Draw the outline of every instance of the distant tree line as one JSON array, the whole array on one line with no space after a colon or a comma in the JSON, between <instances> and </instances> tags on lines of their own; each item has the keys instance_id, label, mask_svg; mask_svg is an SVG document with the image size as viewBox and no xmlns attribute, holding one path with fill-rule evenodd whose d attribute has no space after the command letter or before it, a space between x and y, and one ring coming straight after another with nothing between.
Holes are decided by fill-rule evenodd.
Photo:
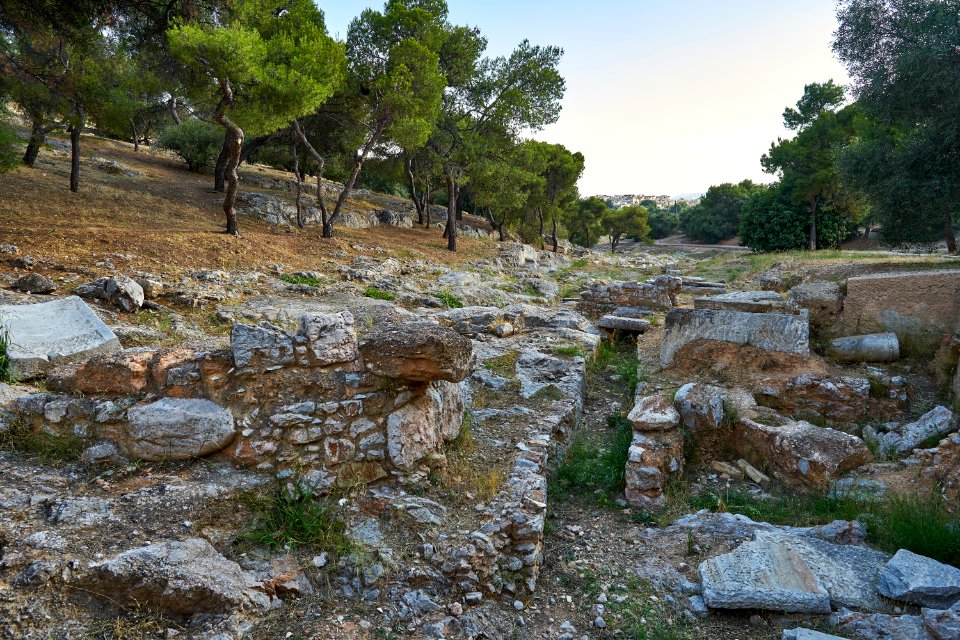
<instances>
[{"instance_id":1,"label":"distant tree line","mask_svg":"<svg viewBox=\"0 0 960 640\"><path fill-rule=\"evenodd\" d=\"M852 102L848 103L844 88L831 81L807 85L798 103L783 112L784 125L796 133L791 139L775 141L760 161L765 171L778 178L771 186L761 186L746 182L711 186L701 203L680 214L679 229L695 241L713 243L739 236L742 244L759 251L836 247L854 236L860 228L879 228L880 240L888 245L943 240L952 254L957 252L956 234L960 215L960 89L960 0L911 2L906 0L844 0L839 3L834 51L850 72Z\"/></svg>"}]
</instances>

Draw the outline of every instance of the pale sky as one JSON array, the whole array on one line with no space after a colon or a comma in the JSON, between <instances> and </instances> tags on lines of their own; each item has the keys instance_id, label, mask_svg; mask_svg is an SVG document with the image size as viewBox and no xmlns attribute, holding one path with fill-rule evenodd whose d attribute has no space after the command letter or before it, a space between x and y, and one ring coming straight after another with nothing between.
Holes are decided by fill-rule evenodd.
<instances>
[{"instance_id":1,"label":"pale sky","mask_svg":"<svg viewBox=\"0 0 960 640\"><path fill-rule=\"evenodd\" d=\"M768 183L773 177L763 173L758 160L778 136L789 137L782 125L781 111L798 100L806 83L833 80L846 84L848 77L829 49L835 25L835 0L579 0L448 0L451 22L479 27L489 40L489 55L506 55L525 37L535 44L560 46L566 51L560 69L568 84L560 120L533 136L584 153L587 167L579 185L582 195L635 193L676 195L703 192L709 185L751 179ZM383 3L360 0L316 0L326 14L329 32L344 39L350 20L366 7L382 8Z\"/></svg>"}]
</instances>

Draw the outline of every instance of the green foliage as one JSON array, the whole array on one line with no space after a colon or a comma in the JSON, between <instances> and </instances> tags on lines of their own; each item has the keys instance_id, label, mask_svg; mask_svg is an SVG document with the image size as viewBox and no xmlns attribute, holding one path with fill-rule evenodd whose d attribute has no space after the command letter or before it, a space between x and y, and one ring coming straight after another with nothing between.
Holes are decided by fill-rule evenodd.
<instances>
[{"instance_id":1,"label":"green foliage","mask_svg":"<svg viewBox=\"0 0 960 640\"><path fill-rule=\"evenodd\" d=\"M760 188L750 195L743 207L740 219L739 231L741 244L756 251L767 252L801 249L806 246L807 241L806 226L808 222L808 215L797 208L780 182L770 186Z\"/></svg>"},{"instance_id":2,"label":"green foliage","mask_svg":"<svg viewBox=\"0 0 960 640\"><path fill-rule=\"evenodd\" d=\"M591 248L595 246L603 232L603 219L608 210L606 203L602 199L595 197L580 199L567 207L563 219L569 234L569 238L571 242L580 246Z\"/></svg>"},{"instance_id":3,"label":"green foliage","mask_svg":"<svg viewBox=\"0 0 960 640\"><path fill-rule=\"evenodd\" d=\"M584 357L584 350L578 345L570 344L568 345L559 345L551 349L554 354L570 357Z\"/></svg>"},{"instance_id":4,"label":"green foliage","mask_svg":"<svg viewBox=\"0 0 960 640\"><path fill-rule=\"evenodd\" d=\"M696 241L711 244L732 238L738 232L741 212L749 196L759 187L750 180L745 180L737 184L727 183L711 186L698 204L684 211L679 217L681 230L690 238Z\"/></svg>"},{"instance_id":5,"label":"green foliage","mask_svg":"<svg viewBox=\"0 0 960 640\"><path fill-rule=\"evenodd\" d=\"M394 301L397 297L393 294L369 285L365 290L363 295L370 298L388 301Z\"/></svg>"},{"instance_id":6,"label":"green foliage","mask_svg":"<svg viewBox=\"0 0 960 640\"><path fill-rule=\"evenodd\" d=\"M956 0L941 2L901 2L890 0L843 0L838 6L838 26L833 49L849 70L860 105L883 131L864 137L851 152L856 160L850 162L844 174L862 189L884 226L887 241L926 239L930 231L937 228L952 250L956 251L954 225L960 199L960 127L960 94L951 89L960 85L960 66L955 55L960 45L960 31L955 27L959 8Z\"/></svg>"},{"instance_id":7,"label":"green foliage","mask_svg":"<svg viewBox=\"0 0 960 640\"><path fill-rule=\"evenodd\" d=\"M441 291L434 294L436 298L437 298L443 302L447 308L455 309L456 308L463 308L464 304L457 296L445 291Z\"/></svg>"},{"instance_id":8,"label":"green foliage","mask_svg":"<svg viewBox=\"0 0 960 640\"><path fill-rule=\"evenodd\" d=\"M8 328L4 323L0 322L0 382L12 383L14 381L11 369L11 363L8 351L11 343L10 333Z\"/></svg>"},{"instance_id":9,"label":"green foliage","mask_svg":"<svg viewBox=\"0 0 960 640\"><path fill-rule=\"evenodd\" d=\"M679 231L680 227L680 220L679 215L666 211L661 210L651 211L649 218L650 234L651 239L661 239L673 235Z\"/></svg>"},{"instance_id":10,"label":"green foliage","mask_svg":"<svg viewBox=\"0 0 960 640\"><path fill-rule=\"evenodd\" d=\"M600 220L604 231L610 238L611 251L615 251L617 246L624 237L630 237L643 241L649 239L650 229L648 222L648 212L643 206L630 206L617 209L607 209Z\"/></svg>"},{"instance_id":11,"label":"green foliage","mask_svg":"<svg viewBox=\"0 0 960 640\"><path fill-rule=\"evenodd\" d=\"M568 495L594 493L603 499L610 500L623 491L625 482L625 467L633 434L632 425L624 418L618 415L608 417L608 425L614 430L605 443L600 445L583 431L575 435L559 463L548 486L551 493L561 498Z\"/></svg>"},{"instance_id":12,"label":"green foliage","mask_svg":"<svg viewBox=\"0 0 960 640\"><path fill-rule=\"evenodd\" d=\"M186 162L190 170L197 172L207 166L211 165L219 153L223 139L222 130L214 125L199 120L191 119L185 121L181 124L168 127L162 130L156 143L160 146L172 150Z\"/></svg>"},{"instance_id":13,"label":"green foliage","mask_svg":"<svg viewBox=\"0 0 960 640\"><path fill-rule=\"evenodd\" d=\"M272 551L284 549L308 549L328 552L336 557L347 555L353 551L354 546L347 534L346 524L337 517L335 503L329 499L318 499L314 497L312 488L298 485L290 488L279 488L269 497L247 494L243 500L252 513L252 522L239 539L243 543L266 547Z\"/></svg>"},{"instance_id":14,"label":"green foliage","mask_svg":"<svg viewBox=\"0 0 960 640\"><path fill-rule=\"evenodd\" d=\"M2 105L0 105L0 173L13 169L19 163L20 142L14 129L6 120L6 112Z\"/></svg>"},{"instance_id":15,"label":"green foliage","mask_svg":"<svg viewBox=\"0 0 960 640\"><path fill-rule=\"evenodd\" d=\"M315 287L319 287L325 285L324 281L314 276L299 274L281 274L280 279L286 283L298 285L305 285Z\"/></svg>"},{"instance_id":16,"label":"green foliage","mask_svg":"<svg viewBox=\"0 0 960 640\"><path fill-rule=\"evenodd\" d=\"M689 506L697 509L706 508L742 514L759 521L794 526L809 526L827 523L835 519L851 520L858 519L867 526L867 541L890 554L905 549L960 567L960 516L950 512L941 497L935 493L927 495L890 495L871 500L853 494L834 496L787 494L759 498L746 492L728 491L721 494L705 494L688 497Z\"/></svg>"}]
</instances>

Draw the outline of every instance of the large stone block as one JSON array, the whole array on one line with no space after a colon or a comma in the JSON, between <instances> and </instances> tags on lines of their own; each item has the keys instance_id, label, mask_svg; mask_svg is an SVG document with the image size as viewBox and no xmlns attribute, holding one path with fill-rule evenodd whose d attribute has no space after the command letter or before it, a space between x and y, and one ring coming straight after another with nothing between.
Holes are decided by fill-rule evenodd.
<instances>
[{"instance_id":1,"label":"large stone block","mask_svg":"<svg viewBox=\"0 0 960 640\"><path fill-rule=\"evenodd\" d=\"M948 608L960 601L960 569L917 554L905 549L900 549L882 570L877 586L878 593L892 599L935 608Z\"/></svg>"},{"instance_id":2,"label":"large stone block","mask_svg":"<svg viewBox=\"0 0 960 640\"><path fill-rule=\"evenodd\" d=\"M178 460L207 455L222 450L235 436L234 420L230 411L208 400L177 398L164 398L155 402L133 407L128 411L128 428L126 448L130 455L147 461Z\"/></svg>"},{"instance_id":3,"label":"large stone block","mask_svg":"<svg viewBox=\"0 0 960 640\"><path fill-rule=\"evenodd\" d=\"M828 281L814 281L795 286L788 291L788 299L790 303L809 312L810 324L815 330L828 331L838 322L844 303L843 293L839 283Z\"/></svg>"},{"instance_id":4,"label":"large stone block","mask_svg":"<svg viewBox=\"0 0 960 640\"><path fill-rule=\"evenodd\" d=\"M99 353L121 351L121 345L116 336L81 299L76 295L39 304L0 306L0 321L9 331L11 343L7 351L11 361L11 372L16 379L29 379L44 374L53 365L81 361Z\"/></svg>"},{"instance_id":5,"label":"large stone block","mask_svg":"<svg viewBox=\"0 0 960 640\"><path fill-rule=\"evenodd\" d=\"M666 318L660 358L663 366L671 366L676 352L686 345L700 340L726 342L744 346L749 345L762 350L785 353L805 357L809 356L809 324L807 314L753 313L682 308L668 311Z\"/></svg>"},{"instance_id":6,"label":"large stone block","mask_svg":"<svg viewBox=\"0 0 960 640\"><path fill-rule=\"evenodd\" d=\"M847 333L893 332L897 334L902 351L908 355L932 354L939 345L943 335L954 331L957 319L960 315L960 270L934 270L917 272L878 274L850 278L847 282L847 294L843 305L842 324Z\"/></svg>"},{"instance_id":7,"label":"large stone block","mask_svg":"<svg viewBox=\"0 0 960 640\"><path fill-rule=\"evenodd\" d=\"M757 313L763 313L767 312L782 313L794 312L795 308L778 293L773 291L748 291L742 292L738 291L719 295L701 297L694 299L694 309L701 309L752 312Z\"/></svg>"},{"instance_id":8,"label":"large stone block","mask_svg":"<svg viewBox=\"0 0 960 640\"><path fill-rule=\"evenodd\" d=\"M471 341L452 330L431 323L421 322L402 325L386 324L376 327L363 337L360 349L366 368L376 375L419 382L442 380L458 383L470 374L473 363L473 349Z\"/></svg>"},{"instance_id":9,"label":"large stone block","mask_svg":"<svg viewBox=\"0 0 960 640\"><path fill-rule=\"evenodd\" d=\"M847 471L872 461L873 457L861 438L832 429L817 426L803 421L791 422L784 425L766 425L747 419L739 419L735 427L735 446L740 454L753 464L762 468L781 481L801 490L825 492L832 481Z\"/></svg>"}]
</instances>

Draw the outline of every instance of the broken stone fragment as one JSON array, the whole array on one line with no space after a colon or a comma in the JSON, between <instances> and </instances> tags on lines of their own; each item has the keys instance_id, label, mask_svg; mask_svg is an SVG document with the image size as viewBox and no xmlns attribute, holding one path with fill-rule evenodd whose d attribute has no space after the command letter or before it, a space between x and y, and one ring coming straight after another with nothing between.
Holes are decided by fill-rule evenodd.
<instances>
[{"instance_id":1,"label":"broken stone fragment","mask_svg":"<svg viewBox=\"0 0 960 640\"><path fill-rule=\"evenodd\" d=\"M108 279L104 286L104 293L107 301L129 313L134 313L140 309L143 304L145 298L143 289L139 284L130 278L125 276L117 276Z\"/></svg>"},{"instance_id":2,"label":"broken stone fragment","mask_svg":"<svg viewBox=\"0 0 960 640\"><path fill-rule=\"evenodd\" d=\"M22 291L37 294L50 294L58 288L56 283L50 279L38 273L31 273L21 277L14 282L14 288Z\"/></svg>"},{"instance_id":3,"label":"broken stone fragment","mask_svg":"<svg viewBox=\"0 0 960 640\"><path fill-rule=\"evenodd\" d=\"M99 354L82 363L61 366L48 373L47 386L50 390L91 395L102 395L113 396L142 393L148 385L150 365L157 351L149 348L134 348L115 353Z\"/></svg>"},{"instance_id":4,"label":"broken stone fragment","mask_svg":"<svg viewBox=\"0 0 960 640\"><path fill-rule=\"evenodd\" d=\"M791 422L784 425L766 425L747 419L739 419L735 428L735 446L747 461L767 469L770 475L795 488L808 491L826 492L832 482L847 471L872 461L873 456L860 438L837 430L816 426L804 421Z\"/></svg>"},{"instance_id":5,"label":"broken stone fragment","mask_svg":"<svg viewBox=\"0 0 960 640\"><path fill-rule=\"evenodd\" d=\"M639 398L628 416L634 430L640 432L672 430L680 424L680 414L667 397L661 394Z\"/></svg>"},{"instance_id":6,"label":"broken stone fragment","mask_svg":"<svg viewBox=\"0 0 960 640\"><path fill-rule=\"evenodd\" d=\"M879 593L891 599L941 609L945 609L960 601L960 569L947 565L901 548L886 565L881 573L877 588Z\"/></svg>"},{"instance_id":7,"label":"broken stone fragment","mask_svg":"<svg viewBox=\"0 0 960 640\"><path fill-rule=\"evenodd\" d=\"M334 314L306 314L301 317L297 337L305 339L309 356L309 364L320 366L356 361L359 354L353 315L348 310Z\"/></svg>"},{"instance_id":8,"label":"broken stone fragment","mask_svg":"<svg viewBox=\"0 0 960 640\"><path fill-rule=\"evenodd\" d=\"M235 432L234 420L230 411L208 400L183 398L164 398L155 402L134 406L128 410L128 419L126 449L131 456L147 461L178 460L207 455L221 450L233 439Z\"/></svg>"},{"instance_id":9,"label":"broken stone fragment","mask_svg":"<svg viewBox=\"0 0 960 640\"><path fill-rule=\"evenodd\" d=\"M10 372L15 379L24 380L42 375L53 365L79 361L96 354L119 351L121 347L119 340L113 333L79 297L71 296L37 304L0 306L0 319L10 333L8 352L11 366Z\"/></svg>"},{"instance_id":10,"label":"broken stone fragment","mask_svg":"<svg viewBox=\"0 0 960 640\"><path fill-rule=\"evenodd\" d=\"M85 573L75 583L93 594L103 594L123 606L138 606L175 616L188 617L201 613L220 614L246 608L266 608L270 602L267 596L252 589L252 580L243 572L238 564L223 557L206 541L196 538L190 538L185 540L155 544L126 551L108 560L90 565Z\"/></svg>"}]
</instances>

